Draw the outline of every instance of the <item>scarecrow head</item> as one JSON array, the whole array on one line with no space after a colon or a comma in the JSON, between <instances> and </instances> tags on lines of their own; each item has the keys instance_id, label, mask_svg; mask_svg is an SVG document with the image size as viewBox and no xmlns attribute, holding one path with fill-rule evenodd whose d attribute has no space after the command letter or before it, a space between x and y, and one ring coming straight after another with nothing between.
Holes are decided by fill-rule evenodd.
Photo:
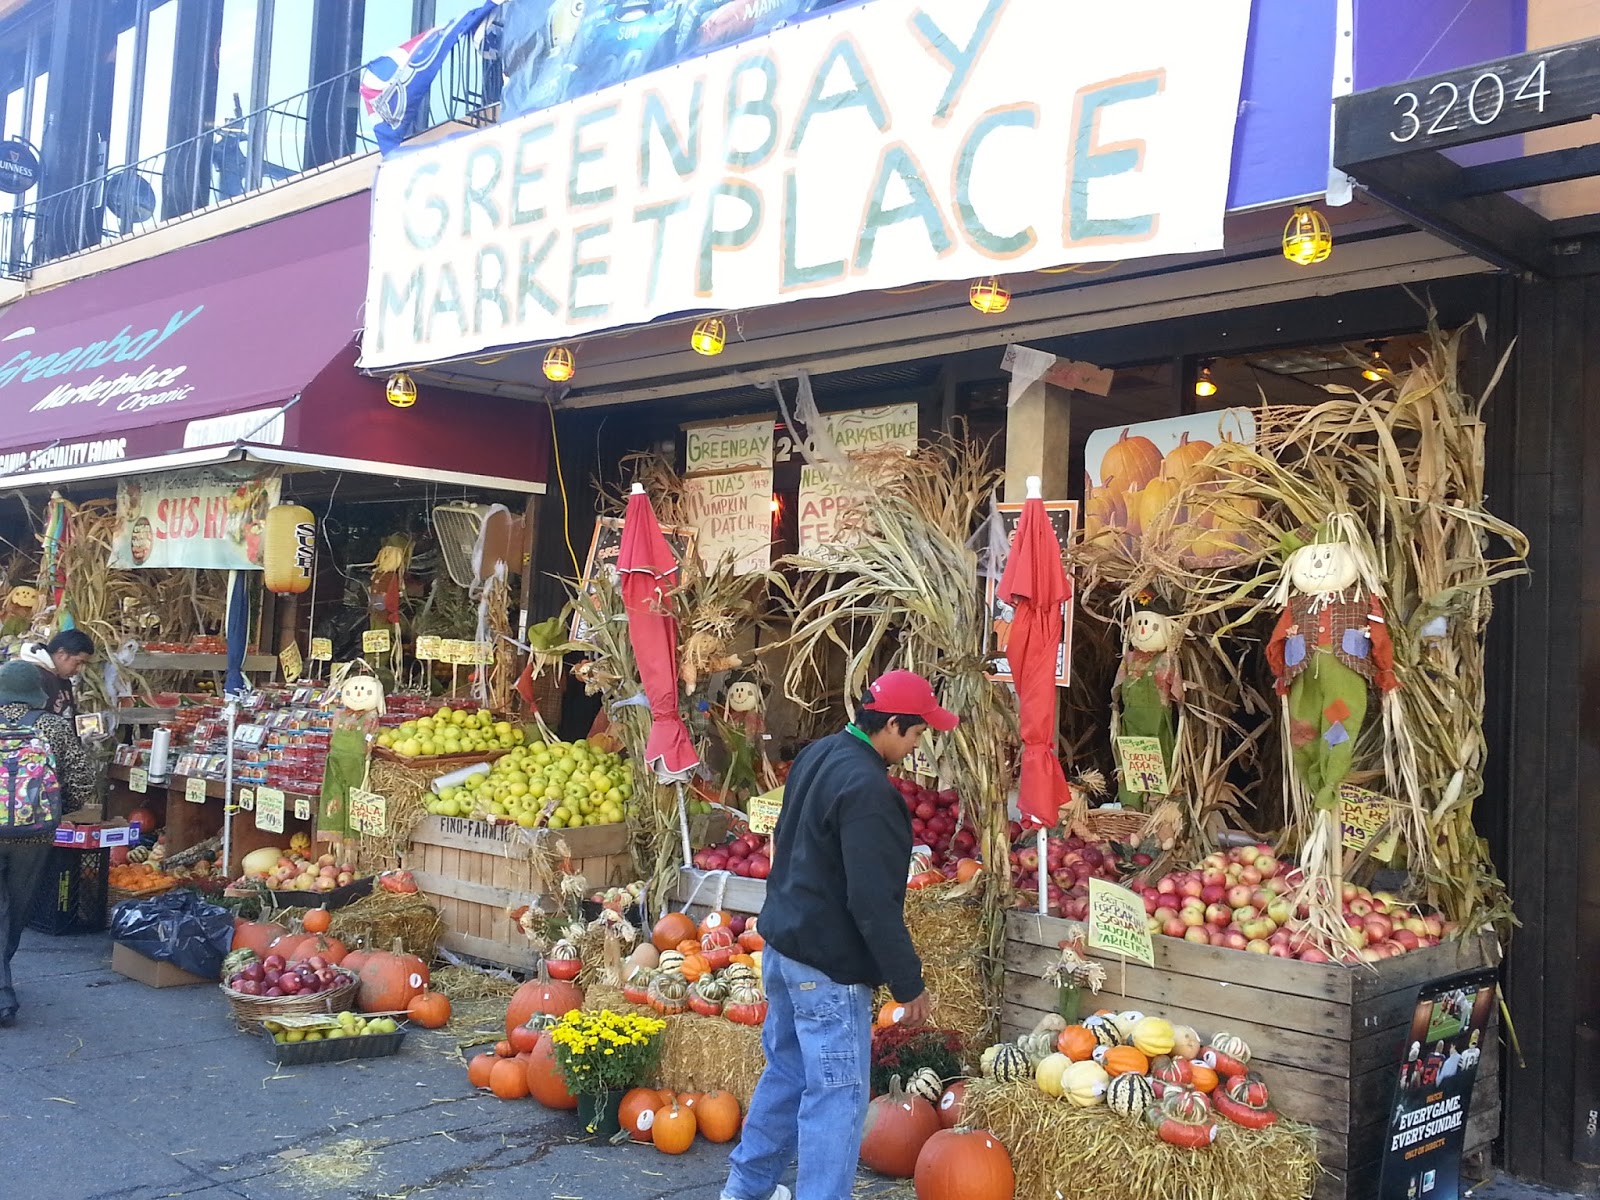
<instances>
[{"instance_id":1,"label":"scarecrow head","mask_svg":"<svg viewBox=\"0 0 1600 1200\"><path fill-rule=\"evenodd\" d=\"M730 711L738 713L748 713L757 711L761 708L763 699L762 689L759 683L753 676L740 675L729 682L725 695L725 704Z\"/></svg>"},{"instance_id":2,"label":"scarecrow head","mask_svg":"<svg viewBox=\"0 0 1600 1200\"><path fill-rule=\"evenodd\" d=\"M39 602L39 594L36 588L25 585L20 585L11 589L5 602L7 611L11 613L24 615L31 614L37 609Z\"/></svg>"},{"instance_id":3,"label":"scarecrow head","mask_svg":"<svg viewBox=\"0 0 1600 1200\"><path fill-rule=\"evenodd\" d=\"M1326 596L1344 592L1360 584L1378 596L1382 591L1375 566L1358 541L1359 532L1352 514L1340 513L1331 517L1310 534L1300 533L1287 535L1282 543L1286 556L1278 594L1283 603L1289 595Z\"/></svg>"},{"instance_id":4,"label":"scarecrow head","mask_svg":"<svg viewBox=\"0 0 1600 1200\"><path fill-rule=\"evenodd\" d=\"M342 685L340 691L340 699L345 708L355 713L384 712L384 690L382 684L376 677L368 675L350 677Z\"/></svg>"},{"instance_id":5,"label":"scarecrow head","mask_svg":"<svg viewBox=\"0 0 1600 1200\"><path fill-rule=\"evenodd\" d=\"M1147 653L1156 653L1172 649L1181 639L1181 629L1170 607L1150 589L1145 589L1136 596L1134 610L1127 626L1128 641L1135 649Z\"/></svg>"}]
</instances>

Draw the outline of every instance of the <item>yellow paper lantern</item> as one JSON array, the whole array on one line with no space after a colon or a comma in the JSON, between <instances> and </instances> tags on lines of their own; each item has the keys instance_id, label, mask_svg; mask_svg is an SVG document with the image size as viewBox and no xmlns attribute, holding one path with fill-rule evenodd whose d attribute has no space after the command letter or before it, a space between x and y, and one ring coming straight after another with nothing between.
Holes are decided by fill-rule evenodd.
<instances>
[{"instance_id":1,"label":"yellow paper lantern","mask_svg":"<svg viewBox=\"0 0 1600 1200\"><path fill-rule=\"evenodd\" d=\"M1011 301L1011 294L997 278L991 277L972 282L969 294L969 302L974 309L986 315L999 315L1007 310Z\"/></svg>"},{"instance_id":2,"label":"yellow paper lantern","mask_svg":"<svg viewBox=\"0 0 1600 1200\"><path fill-rule=\"evenodd\" d=\"M311 510L301 505L281 504L270 509L266 515L263 538L264 583L269 592L294 595L306 592L311 584L315 555L315 517Z\"/></svg>"},{"instance_id":3,"label":"yellow paper lantern","mask_svg":"<svg viewBox=\"0 0 1600 1200\"><path fill-rule=\"evenodd\" d=\"M575 375L575 359L570 350L563 346L553 346L547 352L543 361L543 372L550 381L559 383L569 381Z\"/></svg>"},{"instance_id":4,"label":"yellow paper lantern","mask_svg":"<svg viewBox=\"0 0 1600 1200\"><path fill-rule=\"evenodd\" d=\"M1208 398L1215 395L1218 390L1218 386L1212 376L1210 361L1208 360L1202 364L1194 386L1194 394L1201 398Z\"/></svg>"},{"instance_id":5,"label":"yellow paper lantern","mask_svg":"<svg viewBox=\"0 0 1600 1200\"><path fill-rule=\"evenodd\" d=\"M417 390L414 382L407 372L399 372L389 378L386 387L386 398L391 405L398 408L408 408L414 405L417 399Z\"/></svg>"},{"instance_id":6,"label":"yellow paper lantern","mask_svg":"<svg viewBox=\"0 0 1600 1200\"><path fill-rule=\"evenodd\" d=\"M723 352L726 339L726 328L723 321L716 317L709 317L697 322L691 336L691 347L696 353L706 356L716 356Z\"/></svg>"},{"instance_id":7,"label":"yellow paper lantern","mask_svg":"<svg viewBox=\"0 0 1600 1200\"><path fill-rule=\"evenodd\" d=\"M1325 261L1331 254L1333 239L1331 228L1326 218L1319 210L1306 206L1298 206L1285 225L1282 242L1283 255L1290 261L1304 267Z\"/></svg>"}]
</instances>

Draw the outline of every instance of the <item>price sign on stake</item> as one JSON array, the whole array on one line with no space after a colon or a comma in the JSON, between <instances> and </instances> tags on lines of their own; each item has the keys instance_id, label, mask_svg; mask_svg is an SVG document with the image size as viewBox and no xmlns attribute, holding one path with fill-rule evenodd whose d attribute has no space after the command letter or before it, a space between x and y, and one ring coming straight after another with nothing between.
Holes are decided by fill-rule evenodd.
<instances>
[{"instance_id":1,"label":"price sign on stake","mask_svg":"<svg viewBox=\"0 0 1600 1200\"><path fill-rule=\"evenodd\" d=\"M185 798L189 803L205 804L207 797L207 784L204 778L191 776L185 780Z\"/></svg>"},{"instance_id":2,"label":"price sign on stake","mask_svg":"<svg viewBox=\"0 0 1600 1200\"><path fill-rule=\"evenodd\" d=\"M132 767L129 772L128 784L130 791L140 795L148 792L149 780L147 769L139 767Z\"/></svg>"},{"instance_id":3,"label":"price sign on stake","mask_svg":"<svg viewBox=\"0 0 1600 1200\"><path fill-rule=\"evenodd\" d=\"M241 788L237 794L238 807L242 811L253 811L255 807L255 794L252 788Z\"/></svg>"},{"instance_id":4,"label":"price sign on stake","mask_svg":"<svg viewBox=\"0 0 1600 1200\"><path fill-rule=\"evenodd\" d=\"M1379 794L1345 783L1338 789L1342 847L1357 853L1364 852L1394 815L1394 806L1389 799ZM1398 832L1391 828L1382 841L1372 848L1372 857L1384 862L1392 861L1398 842Z\"/></svg>"},{"instance_id":5,"label":"price sign on stake","mask_svg":"<svg viewBox=\"0 0 1600 1200\"><path fill-rule=\"evenodd\" d=\"M311 638L309 659L313 661L330 661L332 657L332 641L328 638Z\"/></svg>"},{"instance_id":6,"label":"price sign on stake","mask_svg":"<svg viewBox=\"0 0 1600 1200\"><path fill-rule=\"evenodd\" d=\"M1147 917L1142 898L1133 892L1103 880L1091 878L1089 882L1089 948L1118 954L1153 966L1155 959L1152 938L1147 925Z\"/></svg>"},{"instance_id":7,"label":"price sign on stake","mask_svg":"<svg viewBox=\"0 0 1600 1200\"><path fill-rule=\"evenodd\" d=\"M415 644L415 657L422 661L432 661L440 659L442 655L441 649L442 639L436 635L424 635L417 637Z\"/></svg>"},{"instance_id":8,"label":"price sign on stake","mask_svg":"<svg viewBox=\"0 0 1600 1200\"><path fill-rule=\"evenodd\" d=\"M280 833L284 832L284 792L275 788L262 787L257 790L256 799L255 820L257 828L266 832Z\"/></svg>"},{"instance_id":9,"label":"price sign on stake","mask_svg":"<svg viewBox=\"0 0 1600 1200\"><path fill-rule=\"evenodd\" d=\"M749 824L751 832L767 837L775 830L783 805L783 798L780 792L774 795L752 796L748 803Z\"/></svg>"},{"instance_id":10,"label":"price sign on stake","mask_svg":"<svg viewBox=\"0 0 1600 1200\"><path fill-rule=\"evenodd\" d=\"M293 684L300 679L303 668L303 659L297 643L291 642L279 654L280 665L285 682Z\"/></svg>"},{"instance_id":11,"label":"price sign on stake","mask_svg":"<svg viewBox=\"0 0 1600 1200\"><path fill-rule=\"evenodd\" d=\"M294 815L297 820L304 821L311 819L311 803L309 797L299 796L294 800Z\"/></svg>"},{"instance_id":12,"label":"price sign on stake","mask_svg":"<svg viewBox=\"0 0 1600 1200\"><path fill-rule=\"evenodd\" d=\"M387 833L387 799L380 794L353 788L349 790L350 821L352 826L364 834L383 835Z\"/></svg>"},{"instance_id":13,"label":"price sign on stake","mask_svg":"<svg viewBox=\"0 0 1600 1200\"><path fill-rule=\"evenodd\" d=\"M362 634L362 649L364 654L383 654L389 652L391 648L391 632L386 628L365 630Z\"/></svg>"},{"instance_id":14,"label":"price sign on stake","mask_svg":"<svg viewBox=\"0 0 1600 1200\"><path fill-rule=\"evenodd\" d=\"M1130 789L1148 794L1167 795L1172 789L1159 739L1151 737L1118 737L1116 741L1117 754L1121 764L1123 780Z\"/></svg>"}]
</instances>

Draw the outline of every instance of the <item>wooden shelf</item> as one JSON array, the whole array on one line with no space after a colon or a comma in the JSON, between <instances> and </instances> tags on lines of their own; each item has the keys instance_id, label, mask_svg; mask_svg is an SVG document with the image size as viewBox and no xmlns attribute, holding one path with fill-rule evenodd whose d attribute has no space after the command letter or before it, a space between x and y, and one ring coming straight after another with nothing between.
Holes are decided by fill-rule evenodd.
<instances>
[{"instance_id":1,"label":"wooden shelf","mask_svg":"<svg viewBox=\"0 0 1600 1200\"><path fill-rule=\"evenodd\" d=\"M128 707L115 710L118 725L159 724L174 718L178 710L174 707Z\"/></svg>"},{"instance_id":2,"label":"wooden shelf","mask_svg":"<svg viewBox=\"0 0 1600 1200\"><path fill-rule=\"evenodd\" d=\"M198 671L227 671L227 656L223 654L181 653L149 653L141 652L134 655L132 667L136 670ZM275 656L257 654L245 656L243 670L253 672L272 672L278 664Z\"/></svg>"}]
</instances>

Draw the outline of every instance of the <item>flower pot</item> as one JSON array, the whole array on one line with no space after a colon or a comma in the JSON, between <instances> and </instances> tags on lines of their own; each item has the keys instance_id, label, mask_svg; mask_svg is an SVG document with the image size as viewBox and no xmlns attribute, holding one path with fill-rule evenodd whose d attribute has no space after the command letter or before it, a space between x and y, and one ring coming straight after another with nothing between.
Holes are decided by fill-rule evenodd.
<instances>
[{"instance_id":1,"label":"flower pot","mask_svg":"<svg viewBox=\"0 0 1600 1200\"><path fill-rule=\"evenodd\" d=\"M594 1094L582 1094L578 1096L577 1112L585 1132L603 1140L610 1139L620 1131L620 1106L625 1093L621 1089Z\"/></svg>"},{"instance_id":2,"label":"flower pot","mask_svg":"<svg viewBox=\"0 0 1600 1200\"><path fill-rule=\"evenodd\" d=\"M1074 986L1057 988L1057 1013L1070 1024L1077 1024L1082 1014L1081 988Z\"/></svg>"}]
</instances>

